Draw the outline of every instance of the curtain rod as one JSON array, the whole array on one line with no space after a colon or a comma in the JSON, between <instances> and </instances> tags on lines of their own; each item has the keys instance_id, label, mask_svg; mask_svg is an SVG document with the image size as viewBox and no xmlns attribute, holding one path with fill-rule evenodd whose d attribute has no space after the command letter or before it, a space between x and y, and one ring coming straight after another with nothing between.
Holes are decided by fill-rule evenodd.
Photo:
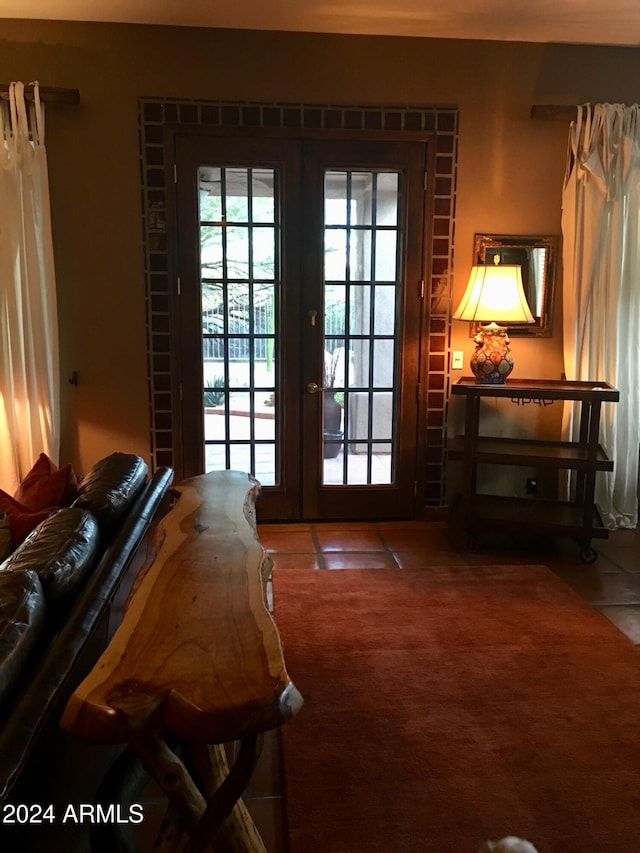
<instances>
[{"instance_id":1,"label":"curtain rod","mask_svg":"<svg viewBox=\"0 0 640 853\"><path fill-rule=\"evenodd\" d=\"M539 118L546 119L553 119L558 118L571 119L576 117L578 108L574 105L532 105L530 112L530 117L535 119Z\"/></svg>"},{"instance_id":2,"label":"curtain rod","mask_svg":"<svg viewBox=\"0 0 640 853\"><path fill-rule=\"evenodd\" d=\"M52 102L74 104L80 104L80 95L78 89L54 87L40 86L39 89L41 100L47 102ZM9 96L9 84L4 83L0 83L0 99L7 100ZM34 88L33 84L25 85L25 97L32 100L33 96Z\"/></svg>"}]
</instances>

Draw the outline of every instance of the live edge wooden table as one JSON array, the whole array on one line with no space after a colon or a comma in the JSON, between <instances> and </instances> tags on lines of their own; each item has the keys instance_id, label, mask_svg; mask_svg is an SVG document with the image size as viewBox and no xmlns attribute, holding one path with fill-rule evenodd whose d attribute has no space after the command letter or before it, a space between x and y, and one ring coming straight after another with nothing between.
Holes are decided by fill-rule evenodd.
<instances>
[{"instance_id":1,"label":"live edge wooden table","mask_svg":"<svg viewBox=\"0 0 640 853\"><path fill-rule=\"evenodd\" d=\"M286 671L279 634L268 605L266 590L272 563L256 537L255 502L260 486L243 472L219 471L188 479L176 487L177 502L157 527L152 552L131 594L123 619L106 651L69 700L62 719L63 728L97 744L128 744L168 797L169 807L154 850L195 852L205 850L241 852L266 850L241 798L259 755L263 733L282 725L300 710L303 700ZM229 770L229 746L234 741L236 758Z\"/></svg>"}]
</instances>

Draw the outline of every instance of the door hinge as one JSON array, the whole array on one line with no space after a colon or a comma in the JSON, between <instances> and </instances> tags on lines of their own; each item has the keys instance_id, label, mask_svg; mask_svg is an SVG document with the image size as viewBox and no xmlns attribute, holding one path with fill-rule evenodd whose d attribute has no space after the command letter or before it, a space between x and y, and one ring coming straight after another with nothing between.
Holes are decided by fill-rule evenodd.
<instances>
[{"instance_id":1,"label":"door hinge","mask_svg":"<svg viewBox=\"0 0 640 853\"><path fill-rule=\"evenodd\" d=\"M177 165L175 162L173 165L173 172L174 184L177 184Z\"/></svg>"},{"instance_id":2,"label":"door hinge","mask_svg":"<svg viewBox=\"0 0 640 853\"><path fill-rule=\"evenodd\" d=\"M428 173L426 170L424 173L424 190L427 191L428 187Z\"/></svg>"},{"instance_id":3,"label":"door hinge","mask_svg":"<svg viewBox=\"0 0 640 853\"><path fill-rule=\"evenodd\" d=\"M425 289L425 282L423 278L419 283L419 295L420 299L424 299Z\"/></svg>"},{"instance_id":4,"label":"door hinge","mask_svg":"<svg viewBox=\"0 0 640 853\"><path fill-rule=\"evenodd\" d=\"M176 280L176 284L177 294L179 297L181 294L181 278L178 276Z\"/></svg>"},{"instance_id":5,"label":"door hinge","mask_svg":"<svg viewBox=\"0 0 640 853\"><path fill-rule=\"evenodd\" d=\"M422 395L422 383L418 383L416 386L416 401L419 403L421 399Z\"/></svg>"}]
</instances>

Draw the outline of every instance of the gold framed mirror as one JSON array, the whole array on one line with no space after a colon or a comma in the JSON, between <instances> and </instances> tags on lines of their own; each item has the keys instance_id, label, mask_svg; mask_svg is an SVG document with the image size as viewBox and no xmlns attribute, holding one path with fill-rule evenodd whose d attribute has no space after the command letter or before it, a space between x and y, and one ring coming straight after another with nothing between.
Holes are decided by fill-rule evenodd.
<instances>
[{"instance_id":1,"label":"gold framed mirror","mask_svg":"<svg viewBox=\"0 0 640 853\"><path fill-rule=\"evenodd\" d=\"M474 264L492 264L498 256L499 262L507 264L516 264L521 267L523 284L528 303L535 320L533 324L509 327L509 336L526 336L549 337L551 333L553 301L559 239L558 236L474 234ZM470 326L470 337L476 336L480 325L473 322Z\"/></svg>"}]
</instances>

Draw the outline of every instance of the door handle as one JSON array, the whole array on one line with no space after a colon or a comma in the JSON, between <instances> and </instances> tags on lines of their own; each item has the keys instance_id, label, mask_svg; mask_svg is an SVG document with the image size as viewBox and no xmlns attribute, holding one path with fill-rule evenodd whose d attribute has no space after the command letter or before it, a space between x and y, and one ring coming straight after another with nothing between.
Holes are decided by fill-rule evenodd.
<instances>
[{"instance_id":1,"label":"door handle","mask_svg":"<svg viewBox=\"0 0 640 853\"><path fill-rule=\"evenodd\" d=\"M315 382L309 382L306 387L307 392L310 394L315 394L321 391L325 390L325 388L319 385Z\"/></svg>"}]
</instances>

